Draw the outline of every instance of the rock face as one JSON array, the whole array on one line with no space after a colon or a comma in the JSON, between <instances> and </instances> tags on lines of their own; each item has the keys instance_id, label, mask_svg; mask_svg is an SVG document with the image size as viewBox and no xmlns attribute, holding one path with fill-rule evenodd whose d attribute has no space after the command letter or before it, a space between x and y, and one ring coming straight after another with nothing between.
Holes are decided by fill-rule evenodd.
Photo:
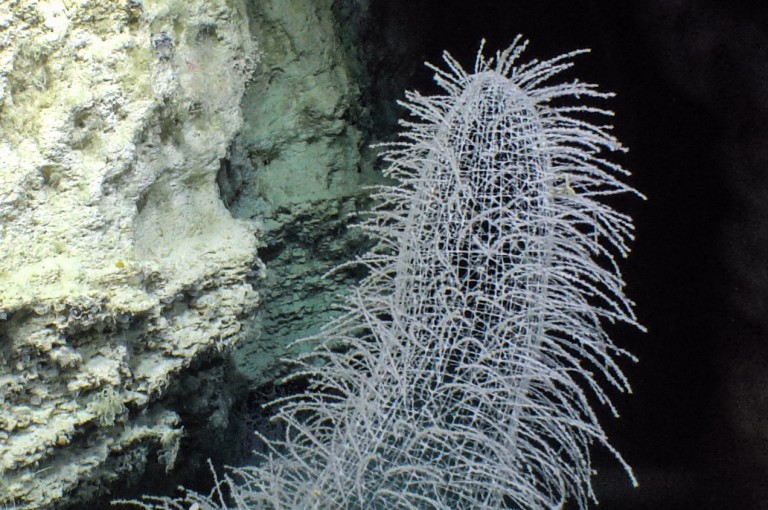
<instances>
[{"instance_id":1,"label":"rock face","mask_svg":"<svg viewBox=\"0 0 768 510\"><path fill-rule=\"evenodd\" d=\"M331 268L365 250L365 242L359 232L346 229L355 212L366 208L370 198L363 185L377 182L378 176L372 171L364 127L369 113L360 105L360 66L354 52L354 26L364 7L355 0L261 0L250 4L251 31L257 36L263 56L259 72L249 86L242 103L244 125L231 150L231 158L223 173L222 195L236 217L263 221L263 249L259 252L267 267L267 277L261 288L263 299L259 329L234 355L238 366L254 387L270 382L287 369L280 359L296 353L288 346L293 340L315 333L333 315L338 296L358 275L341 272L325 279L321 276Z\"/></svg>"},{"instance_id":2,"label":"rock face","mask_svg":"<svg viewBox=\"0 0 768 510\"><path fill-rule=\"evenodd\" d=\"M41 508L89 497L114 479L140 470L151 454L171 469L184 431L180 416L160 403L171 381L192 364L213 357L244 336L243 319L252 313L259 299L252 286L262 267L256 256L255 224L234 218L221 201L216 178L231 142L241 125L240 99L259 55L249 31L244 4L239 0L9 0L0 5L0 507ZM225 424L224 410L199 403L200 413L211 412L211 422Z\"/></svg>"}]
</instances>

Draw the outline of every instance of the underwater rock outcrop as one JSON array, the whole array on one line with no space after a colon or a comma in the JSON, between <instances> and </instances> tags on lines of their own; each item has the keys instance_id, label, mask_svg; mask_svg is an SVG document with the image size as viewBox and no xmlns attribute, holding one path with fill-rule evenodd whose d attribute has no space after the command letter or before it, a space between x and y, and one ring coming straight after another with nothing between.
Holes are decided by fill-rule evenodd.
<instances>
[{"instance_id":1,"label":"underwater rock outcrop","mask_svg":"<svg viewBox=\"0 0 768 510\"><path fill-rule=\"evenodd\" d=\"M252 283L263 269L256 255L257 233L253 223L233 218L222 201L215 177L242 122L240 100L259 55L248 26L244 3L239 0L91 0L85 3L55 0L13 0L0 4L0 505L21 509L44 508L90 498L119 477L142 470L150 454L171 468L184 430L178 414L160 403L171 381L192 364L215 356L243 337L243 318L251 315L259 300Z\"/></svg>"},{"instance_id":2,"label":"underwater rock outcrop","mask_svg":"<svg viewBox=\"0 0 768 510\"><path fill-rule=\"evenodd\" d=\"M263 222L262 248L259 252L267 267L267 278L259 285L263 299L259 327L234 355L237 364L253 388L270 383L288 369L281 359L296 354L289 346L294 340L316 333L332 316L348 286L360 275L340 272L323 279L324 272L366 250L366 241L359 232L346 229L355 212L366 209L370 200L365 185L380 182L381 176L373 171L367 136L368 111L361 104L360 80L364 72L357 54L355 32L363 9L356 0L265 0L249 3L251 31L256 34L263 54L260 70L249 85L242 102L244 125L231 148L230 158L220 174L222 194L234 216Z\"/></svg>"}]
</instances>

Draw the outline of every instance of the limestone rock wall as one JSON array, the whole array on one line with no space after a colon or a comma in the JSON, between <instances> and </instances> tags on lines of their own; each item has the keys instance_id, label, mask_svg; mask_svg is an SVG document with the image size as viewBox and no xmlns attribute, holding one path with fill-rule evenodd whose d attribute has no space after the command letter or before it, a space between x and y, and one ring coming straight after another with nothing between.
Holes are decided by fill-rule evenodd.
<instances>
[{"instance_id":1,"label":"limestone rock wall","mask_svg":"<svg viewBox=\"0 0 768 510\"><path fill-rule=\"evenodd\" d=\"M241 126L240 100L259 55L250 33L242 0L0 0L0 507L45 508L88 497L119 477L140 470L150 454L171 468L185 431L179 414L161 405L170 381L192 364L226 349L243 336L243 319L252 314L259 298L252 284L262 270L256 255L257 234L253 223L233 218L221 200L216 175L233 138Z\"/></svg>"}]
</instances>

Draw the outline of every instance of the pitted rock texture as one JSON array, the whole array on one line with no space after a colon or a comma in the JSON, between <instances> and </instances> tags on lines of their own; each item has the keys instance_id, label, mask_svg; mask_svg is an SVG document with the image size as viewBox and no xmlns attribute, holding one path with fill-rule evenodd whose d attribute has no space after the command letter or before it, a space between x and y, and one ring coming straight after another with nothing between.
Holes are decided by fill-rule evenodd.
<instances>
[{"instance_id":1,"label":"pitted rock texture","mask_svg":"<svg viewBox=\"0 0 768 510\"><path fill-rule=\"evenodd\" d=\"M241 122L240 100L260 54L249 31L245 5L239 0L7 0L0 3L0 505L21 509L51 508L94 495L123 473L140 471L150 453L172 467L185 426L178 413L161 405L170 380L201 358L209 358L229 348L244 336L243 320L252 314L259 300L252 284L263 270L256 254L257 233L255 223L233 218L221 200L216 175Z\"/></svg>"}]
</instances>

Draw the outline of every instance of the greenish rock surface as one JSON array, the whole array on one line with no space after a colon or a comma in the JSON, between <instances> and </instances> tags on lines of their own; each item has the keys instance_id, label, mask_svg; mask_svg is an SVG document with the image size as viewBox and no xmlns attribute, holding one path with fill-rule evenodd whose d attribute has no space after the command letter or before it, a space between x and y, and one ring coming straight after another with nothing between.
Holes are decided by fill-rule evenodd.
<instances>
[{"instance_id":1,"label":"greenish rock surface","mask_svg":"<svg viewBox=\"0 0 768 510\"><path fill-rule=\"evenodd\" d=\"M186 429L180 414L162 403L172 382L193 365L219 356L244 336L244 319L252 314L260 299L252 284L260 270L255 225L233 217L222 202L215 177L241 122L240 100L259 55L247 24L246 6L239 0L9 0L0 3L0 508L51 508L95 496L118 478L141 470L147 459L172 467ZM218 403L197 402L200 414L220 412Z\"/></svg>"},{"instance_id":2,"label":"greenish rock surface","mask_svg":"<svg viewBox=\"0 0 768 510\"><path fill-rule=\"evenodd\" d=\"M252 33L257 34L263 54L260 70L247 90L242 103L244 125L231 150L229 163L220 174L224 199L236 217L258 220L262 225L260 257L265 261L267 276L260 289L263 298L259 328L235 353L236 364L254 386L269 383L288 369L280 358L292 356L307 345L289 348L290 342L317 332L340 303L339 294L360 275L342 271L323 278L326 271L364 251L366 242L358 232L347 228L355 213L368 207L368 192L363 186L378 182L379 177L373 171L363 129L368 113L361 107L360 74L350 31L338 24L352 21L338 18L338 4L345 4L348 12L356 12L356 2L335 2L331 0L265 0L249 3Z\"/></svg>"}]
</instances>

